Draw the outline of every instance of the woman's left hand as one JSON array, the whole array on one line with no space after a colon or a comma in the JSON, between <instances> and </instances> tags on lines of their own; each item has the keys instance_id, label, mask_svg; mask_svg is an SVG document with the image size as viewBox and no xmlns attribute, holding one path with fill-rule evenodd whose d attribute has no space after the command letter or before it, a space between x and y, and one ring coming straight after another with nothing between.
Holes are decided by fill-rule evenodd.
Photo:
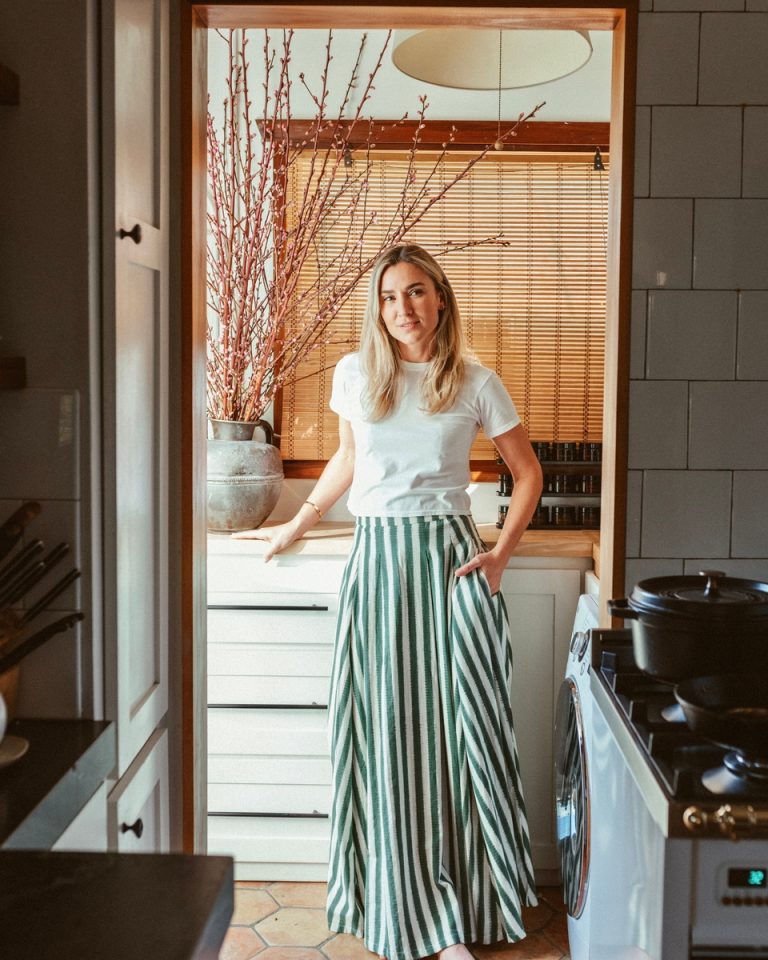
<instances>
[{"instance_id":1,"label":"woman's left hand","mask_svg":"<svg viewBox=\"0 0 768 960\"><path fill-rule=\"evenodd\" d=\"M506 566L506 561L499 557L492 550L476 554L470 561L455 570L456 577L464 576L475 570L480 570L485 576L493 596L500 590L502 574Z\"/></svg>"}]
</instances>

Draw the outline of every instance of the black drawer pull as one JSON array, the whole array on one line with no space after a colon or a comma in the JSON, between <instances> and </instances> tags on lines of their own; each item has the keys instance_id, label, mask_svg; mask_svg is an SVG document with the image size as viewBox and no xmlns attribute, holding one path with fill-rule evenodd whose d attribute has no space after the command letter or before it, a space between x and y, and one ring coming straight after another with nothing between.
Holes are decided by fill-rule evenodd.
<instances>
[{"instance_id":1,"label":"black drawer pull","mask_svg":"<svg viewBox=\"0 0 768 960\"><path fill-rule=\"evenodd\" d=\"M138 818L133 824L129 825L125 823L121 823L120 829L121 833L133 832L137 838L141 838L144 830L144 825L141 818Z\"/></svg>"},{"instance_id":2,"label":"black drawer pull","mask_svg":"<svg viewBox=\"0 0 768 960\"><path fill-rule=\"evenodd\" d=\"M240 610L273 611L329 611L328 605L254 605L212 604L207 607L208 610Z\"/></svg>"},{"instance_id":3,"label":"black drawer pull","mask_svg":"<svg viewBox=\"0 0 768 960\"><path fill-rule=\"evenodd\" d=\"M141 242L142 236L141 226L137 222L130 231L128 231L122 228L118 231L118 237L121 239L130 238L137 245Z\"/></svg>"}]
</instances>

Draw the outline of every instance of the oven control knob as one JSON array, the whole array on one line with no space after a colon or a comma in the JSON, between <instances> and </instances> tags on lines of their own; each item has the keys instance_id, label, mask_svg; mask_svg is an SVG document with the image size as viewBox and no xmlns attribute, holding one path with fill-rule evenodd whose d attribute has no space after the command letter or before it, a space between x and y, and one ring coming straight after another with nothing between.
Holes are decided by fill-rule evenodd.
<instances>
[{"instance_id":1,"label":"oven control knob","mask_svg":"<svg viewBox=\"0 0 768 960\"><path fill-rule=\"evenodd\" d=\"M586 639L586 634L582 631L575 631L572 636L569 649L571 654L575 654L582 644Z\"/></svg>"}]
</instances>

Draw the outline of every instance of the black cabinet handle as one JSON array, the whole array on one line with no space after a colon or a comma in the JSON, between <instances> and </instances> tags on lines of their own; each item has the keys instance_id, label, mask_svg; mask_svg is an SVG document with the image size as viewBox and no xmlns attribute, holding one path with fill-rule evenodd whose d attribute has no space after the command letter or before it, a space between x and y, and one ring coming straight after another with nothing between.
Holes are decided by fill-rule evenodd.
<instances>
[{"instance_id":1,"label":"black cabinet handle","mask_svg":"<svg viewBox=\"0 0 768 960\"><path fill-rule=\"evenodd\" d=\"M140 224L136 223L130 231L128 231L122 228L117 232L120 239L128 238L132 239L134 243L138 244L141 242L142 234Z\"/></svg>"},{"instance_id":2,"label":"black cabinet handle","mask_svg":"<svg viewBox=\"0 0 768 960\"><path fill-rule=\"evenodd\" d=\"M120 829L121 833L133 832L137 838L141 838L144 828L143 820L139 817L133 824L129 825L125 823L121 823Z\"/></svg>"}]
</instances>

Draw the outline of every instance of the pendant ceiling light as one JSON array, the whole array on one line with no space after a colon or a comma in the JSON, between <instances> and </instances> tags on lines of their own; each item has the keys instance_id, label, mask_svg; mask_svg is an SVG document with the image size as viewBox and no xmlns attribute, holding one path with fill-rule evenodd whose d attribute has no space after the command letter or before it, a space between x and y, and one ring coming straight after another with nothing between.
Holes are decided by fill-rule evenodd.
<instances>
[{"instance_id":1,"label":"pendant ceiling light","mask_svg":"<svg viewBox=\"0 0 768 960\"><path fill-rule=\"evenodd\" d=\"M524 29L504 31L503 56L499 75L499 30L450 29L446 28L415 31L395 31L392 61L401 72L416 79L444 87L474 90L508 89L535 86L563 78L582 68L591 58L592 46L588 33L580 30L530 30Z\"/></svg>"}]
</instances>

